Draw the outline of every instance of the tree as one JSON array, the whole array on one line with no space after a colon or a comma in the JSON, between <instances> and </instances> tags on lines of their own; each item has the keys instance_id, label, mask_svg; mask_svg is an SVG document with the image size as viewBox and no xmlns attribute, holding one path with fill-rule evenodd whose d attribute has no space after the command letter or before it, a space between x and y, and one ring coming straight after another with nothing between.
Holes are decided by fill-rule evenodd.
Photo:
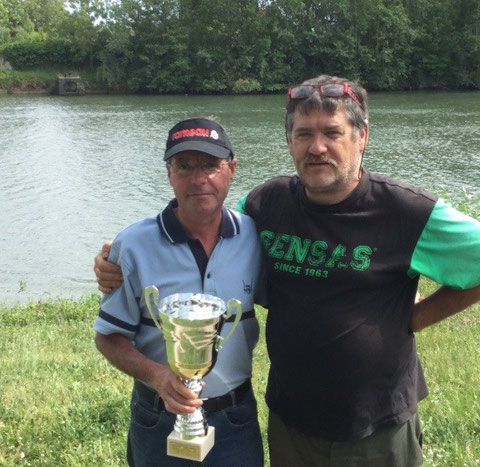
<instances>
[{"instance_id":1,"label":"tree","mask_svg":"<svg viewBox=\"0 0 480 467\"><path fill-rule=\"evenodd\" d=\"M400 0L338 0L330 4L326 10L317 13L323 16L322 28L318 28L306 36L307 43L304 47L310 50L309 54L310 74L318 74L319 70L330 74L346 76L352 79L359 79L371 89L392 89L403 87L408 73L408 64L412 34L408 18Z\"/></svg>"},{"instance_id":2,"label":"tree","mask_svg":"<svg viewBox=\"0 0 480 467\"><path fill-rule=\"evenodd\" d=\"M34 25L34 30L38 32L43 32L48 34L55 33L57 25L67 14L62 0L23 0L22 3L26 14L29 19Z\"/></svg>"},{"instance_id":3,"label":"tree","mask_svg":"<svg viewBox=\"0 0 480 467\"><path fill-rule=\"evenodd\" d=\"M459 0L450 4L453 9L452 20L452 27L454 36L451 45L451 66L448 74L447 85L454 88L480 88L480 2L477 0Z\"/></svg>"},{"instance_id":4,"label":"tree","mask_svg":"<svg viewBox=\"0 0 480 467\"><path fill-rule=\"evenodd\" d=\"M0 46L10 40L10 26L7 8L6 8L4 0L0 0Z\"/></svg>"},{"instance_id":5,"label":"tree","mask_svg":"<svg viewBox=\"0 0 480 467\"><path fill-rule=\"evenodd\" d=\"M87 12L79 10L64 16L57 26L56 34L59 39L63 40L71 52L71 60L73 64L87 65L92 69L98 62L98 54L105 46L104 34L102 34L103 25L96 26Z\"/></svg>"},{"instance_id":6,"label":"tree","mask_svg":"<svg viewBox=\"0 0 480 467\"><path fill-rule=\"evenodd\" d=\"M101 55L101 69L102 76L111 86L127 85L130 90L150 93L185 92L186 84L191 78L188 57L186 53L187 41L186 36L178 22L178 6L176 1L170 0L125 0L111 10L114 19L110 24L110 36Z\"/></svg>"},{"instance_id":7,"label":"tree","mask_svg":"<svg viewBox=\"0 0 480 467\"><path fill-rule=\"evenodd\" d=\"M30 32L34 31L34 24L31 20L25 8L24 2L21 0L0 0L0 26L4 32L2 33L5 41L6 42L27 37Z\"/></svg>"},{"instance_id":8,"label":"tree","mask_svg":"<svg viewBox=\"0 0 480 467\"><path fill-rule=\"evenodd\" d=\"M187 53L190 58L190 63L194 73L189 88L190 92L227 92L233 89L237 80L254 80L261 79L266 51L266 43L262 29L263 21L256 0L245 0L240 2L236 0L180 0L179 18L182 30L186 31L188 35Z\"/></svg>"},{"instance_id":9,"label":"tree","mask_svg":"<svg viewBox=\"0 0 480 467\"><path fill-rule=\"evenodd\" d=\"M303 80L307 75L307 61L305 57L303 45L303 37L305 33L303 22L306 15L303 1L297 0L281 0L274 2L265 2L264 9L264 21L267 38L267 48L266 63L263 67L263 81L267 90L278 91L283 91L291 84Z\"/></svg>"}]
</instances>

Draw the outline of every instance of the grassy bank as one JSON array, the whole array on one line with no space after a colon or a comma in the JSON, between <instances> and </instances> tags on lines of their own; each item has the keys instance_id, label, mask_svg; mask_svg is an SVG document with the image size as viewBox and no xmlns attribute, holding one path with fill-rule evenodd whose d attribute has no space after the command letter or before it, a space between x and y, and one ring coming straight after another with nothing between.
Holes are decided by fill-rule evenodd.
<instances>
[{"instance_id":1,"label":"grassy bank","mask_svg":"<svg viewBox=\"0 0 480 467\"><path fill-rule=\"evenodd\" d=\"M0 91L12 93L17 92L40 92L51 93L55 85L55 81L59 75L63 75L67 73L72 73L72 75L79 76L85 81L87 91L97 90L101 88L101 83L97 81L96 73L88 70L68 70L52 68L19 71L17 70L5 70L0 68Z\"/></svg>"},{"instance_id":2,"label":"grassy bank","mask_svg":"<svg viewBox=\"0 0 480 467\"><path fill-rule=\"evenodd\" d=\"M131 380L111 367L95 349L91 326L98 309L98 295L92 295L78 301L67 300L0 309L0 461L0 465L65 466L123 466ZM418 345L430 389L430 397L420 407L425 433L426 466L480 466L480 399L478 395L480 352L478 343L480 339L480 309L478 305L465 312L417 335ZM268 361L262 331L262 339L256 349L254 365L254 383L259 402L261 429L265 435L267 413L263 398L268 368ZM431 282L421 281L421 293L426 294L435 287ZM259 309L258 316L264 329L265 313Z\"/></svg>"}]
</instances>

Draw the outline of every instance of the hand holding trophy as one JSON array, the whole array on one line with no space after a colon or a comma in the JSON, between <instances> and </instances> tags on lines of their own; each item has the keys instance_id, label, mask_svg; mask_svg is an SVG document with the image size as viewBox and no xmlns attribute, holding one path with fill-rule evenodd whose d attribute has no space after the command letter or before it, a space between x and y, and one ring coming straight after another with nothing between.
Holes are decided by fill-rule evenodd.
<instances>
[{"instance_id":1,"label":"hand holding trophy","mask_svg":"<svg viewBox=\"0 0 480 467\"><path fill-rule=\"evenodd\" d=\"M185 386L198 394L202 389L201 380L212 368L216 361L217 353L232 334L240 321L242 313L240 300L232 299L228 301L228 308L222 299L211 295L187 293L174 294L166 297L159 302L159 294L157 288L153 285L145 288L145 300L149 312L164 338L168 363L172 371L184 379ZM208 426L203 409L199 406L194 412L186 415L177 415L173 432L167 437L167 454L196 461L202 461L214 445L214 427ZM235 310L235 319L226 337L220 336L223 325Z\"/></svg>"}]
</instances>

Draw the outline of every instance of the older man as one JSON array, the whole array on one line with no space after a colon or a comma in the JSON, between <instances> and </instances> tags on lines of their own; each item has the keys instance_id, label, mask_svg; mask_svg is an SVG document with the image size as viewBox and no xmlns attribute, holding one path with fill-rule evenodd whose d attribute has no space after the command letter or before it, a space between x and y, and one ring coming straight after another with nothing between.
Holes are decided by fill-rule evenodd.
<instances>
[{"instance_id":1,"label":"older man","mask_svg":"<svg viewBox=\"0 0 480 467\"><path fill-rule=\"evenodd\" d=\"M427 389L415 345L414 332L462 310L480 299L480 223L449 207L434 195L424 190L368 171L362 167L362 158L369 136L367 93L361 86L346 79L323 75L289 89L286 119L287 142L298 176L277 177L255 188L239 205L239 209L254 219L267 258L268 296L267 343L271 364L267 390L267 401L270 411L268 436L272 466L399 467L421 465L422 431L417 413L419 401L427 396ZM430 296L413 305L420 274L444 285ZM97 266L101 269L106 267L97 255Z\"/></svg>"},{"instance_id":2,"label":"older man","mask_svg":"<svg viewBox=\"0 0 480 467\"><path fill-rule=\"evenodd\" d=\"M120 266L125 280L119 288L103 298L99 315L95 323L97 347L116 367L135 378L131 404L131 418L127 455L130 466L190 466L191 462L166 455L166 438L173 429L175 414L187 414L203 403L209 424L215 427L215 445L202 463L207 466L263 466L263 449L257 417L256 403L250 383L252 352L258 338L258 325L253 312L254 297L260 281L260 247L253 222L250 218L222 207L237 166L231 144L223 128L212 120L200 118L181 121L170 130L164 158L175 197L159 215L133 224L118 234L111 248L108 260ZM174 374L167 364L164 342L147 311L143 294L145 287L153 284L157 287L161 298L174 293L188 292L214 295L226 300L236 298L242 302L243 312L239 326L220 353L213 369L205 378L205 387L201 394L203 402ZM232 324L227 322L224 328L224 334Z\"/></svg>"}]
</instances>

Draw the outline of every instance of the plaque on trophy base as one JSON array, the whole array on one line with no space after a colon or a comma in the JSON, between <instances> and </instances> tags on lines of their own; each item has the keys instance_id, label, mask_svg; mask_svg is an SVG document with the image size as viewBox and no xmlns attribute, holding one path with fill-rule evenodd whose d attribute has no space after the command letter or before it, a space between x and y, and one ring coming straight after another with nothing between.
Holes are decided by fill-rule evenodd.
<instances>
[{"instance_id":1,"label":"plaque on trophy base","mask_svg":"<svg viewBox=\"0 0 480 467\"><path fill-rule=\"evenodd\" d=\"M215 428L209 425L208 427L206 436L198 436L192 439L186 440L182 439L180 434L173 430L167 439L167 453L168 455L195 461L200 462L203 460L214 445L214 434Z\"/></svg>"}]
</instances>

